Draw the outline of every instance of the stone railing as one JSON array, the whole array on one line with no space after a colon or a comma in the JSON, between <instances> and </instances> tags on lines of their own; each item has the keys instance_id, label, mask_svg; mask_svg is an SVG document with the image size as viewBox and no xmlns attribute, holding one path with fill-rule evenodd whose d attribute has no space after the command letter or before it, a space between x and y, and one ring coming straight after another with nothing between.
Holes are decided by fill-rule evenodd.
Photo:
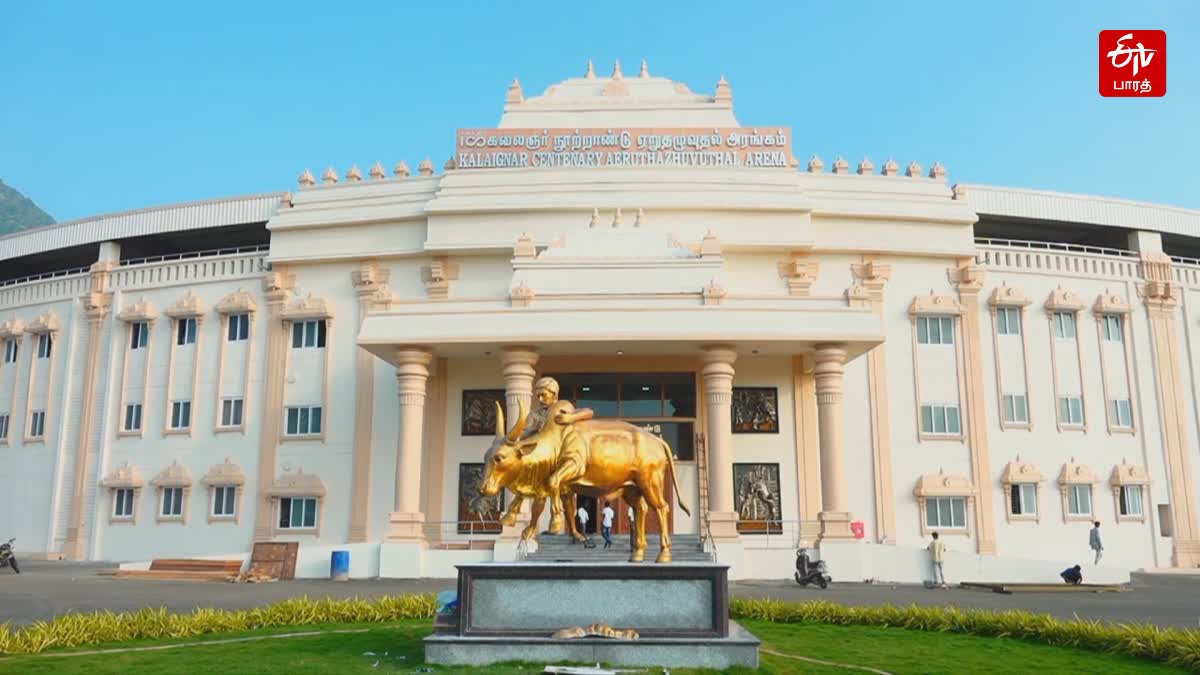
<instances>
[{"instance_id":1,"label":"stone railing","mask_svg":"<svg viewBox=\"0 0 1200 675\"><path fill-rule=\"evenodd\" d=\"M1000 239L976 238L976 262L985 268L1061 275L1135 279L1140 278L1140 262L1137 252L1118 249L1068 244Z\"/></svg>"},{"instance_id":2,"label":"stone railing","mask_svg":"<svg viewBox=\"0 0 1200 675\"><path fill-rule=\"evenodd\" d=\"M88 291L89 282L88 268L84 267L52 272L0 282L0 307L14 307L76 297Z\"/></svg>"},{"instance_id":3,"label":"stone railing","mask_svg":"<svg viewBox=\"0 0 1200 675\"><path fill-rule=\"evenodd\" d=\"M113 271L111 284L113 289L131 289L152 286L173 285L260 276L269 270L268 256L270 247L264 246L218 249L120 261L120 266Z\"/></svg>"}]
</instances>

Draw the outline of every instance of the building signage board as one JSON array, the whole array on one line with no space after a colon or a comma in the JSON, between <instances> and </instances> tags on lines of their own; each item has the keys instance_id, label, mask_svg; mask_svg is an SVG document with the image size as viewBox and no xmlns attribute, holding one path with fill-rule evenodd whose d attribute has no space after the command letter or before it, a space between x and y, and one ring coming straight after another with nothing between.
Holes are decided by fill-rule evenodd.
<instances>
[{"instance_id":1,"label":"building signage board","mask_svg":"<svg viewBox=\"0 0 1200 675\"><path fill-rule=\"evenodd\" d=\"M789 168L796 166L791 151L791 129L786 127L733 128L613 128L598 129L460 129L457 133L455 162L458 169L522 168L627 167L654 166Z\"/></svg>"}]
</instances>

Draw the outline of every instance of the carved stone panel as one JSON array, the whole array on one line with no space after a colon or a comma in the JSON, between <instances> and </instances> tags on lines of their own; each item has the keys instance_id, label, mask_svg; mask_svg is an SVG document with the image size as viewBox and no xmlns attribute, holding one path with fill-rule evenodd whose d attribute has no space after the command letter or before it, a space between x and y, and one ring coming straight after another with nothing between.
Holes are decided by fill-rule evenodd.
<instances>
[{"instance_id":1,"label":"carved stone panel","mask_svg":"<svg viewBox=\"0 0 1200 675\"><path fill-rule=\"evenodd\" d=\"M735 463L733 466L735 494L734 505L739 517L737 528L740 533L747 534L767 533L774 534L782 533L781 512L780 471L778 463Z\"/></svg>"},{"instance_id":2,"label":"carved stone panel","mask_svg":"<svg viewBox=\"0 0 1200 675\"><path fill-rule=\"evenodd\" d=\"M479 490L484 478L484 463L460 463L459 470L457 531L461 534L493 534L501 532L501 525L499 521L503 514L504 506L504 491L493 497L482 496Z\"/></svg>"},{"instance_id":3,"label":"carved stone panel","mask_svg":"<svg viewBox=\"0 0 1200 675\"><path fill-rule=\"evenodd\" d=\"M486 390L464 390L462 397L462 416L461 435L466 436L487 436L494 435L496 431L496 424L495 403L499 403L502 409L505 405L505 391L501 389L490 389Z\"/></svg>"},{"instance_id":4,"label":"carved stone panel","mask_svg":"<svg viewBox=\"0 0 1200 675\"><path fill-rule=\"evenodd\" d=\"M732 398L732 433L779 433L778 402L777 387L734 387Z\"/></svg>"}]
</instances>

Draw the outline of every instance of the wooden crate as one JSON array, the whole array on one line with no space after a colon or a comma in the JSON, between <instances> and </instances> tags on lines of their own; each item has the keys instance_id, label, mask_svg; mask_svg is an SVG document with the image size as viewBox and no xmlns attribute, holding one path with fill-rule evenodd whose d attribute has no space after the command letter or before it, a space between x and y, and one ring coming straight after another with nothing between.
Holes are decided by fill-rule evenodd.
<instances>
[{"instance_id":1,"label":"wooden crate","mask_svg":"<svg viewBox=\"0 0 1200 675\"><path fill-rule=\"evenodd\" d=\"M256 542L253 547L251 559L248 572L254 574L264 574L273 578L284 580L294 579L298 550L298 542Z\"/></svg>"}]
</instances>

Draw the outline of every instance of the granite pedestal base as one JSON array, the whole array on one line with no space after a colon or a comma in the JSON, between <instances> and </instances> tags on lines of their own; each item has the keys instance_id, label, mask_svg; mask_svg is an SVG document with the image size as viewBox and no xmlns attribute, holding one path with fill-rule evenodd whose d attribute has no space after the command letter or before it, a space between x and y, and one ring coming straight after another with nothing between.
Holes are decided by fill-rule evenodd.
<instances>
[{"instance_id":1,"label":"granite pedestal base","mask_svg":"<svg viewBox=\"0 0 1200 675\"><path fill-rule=\"evenodd\" d=\"M519 562L460 565L457 611L437 616L435 634L425 639L426 662L448 665L484 665L507 661L607 663L613 665L721 668L758 665L759 640L728 619L728 566L714 563L685 563L654 565ZM639 634L637 641L598 637L554 640L550 635L561 629L585 626L595 623L606 624L620 630L635 629Z\"/></svg>"}]
</instances>

